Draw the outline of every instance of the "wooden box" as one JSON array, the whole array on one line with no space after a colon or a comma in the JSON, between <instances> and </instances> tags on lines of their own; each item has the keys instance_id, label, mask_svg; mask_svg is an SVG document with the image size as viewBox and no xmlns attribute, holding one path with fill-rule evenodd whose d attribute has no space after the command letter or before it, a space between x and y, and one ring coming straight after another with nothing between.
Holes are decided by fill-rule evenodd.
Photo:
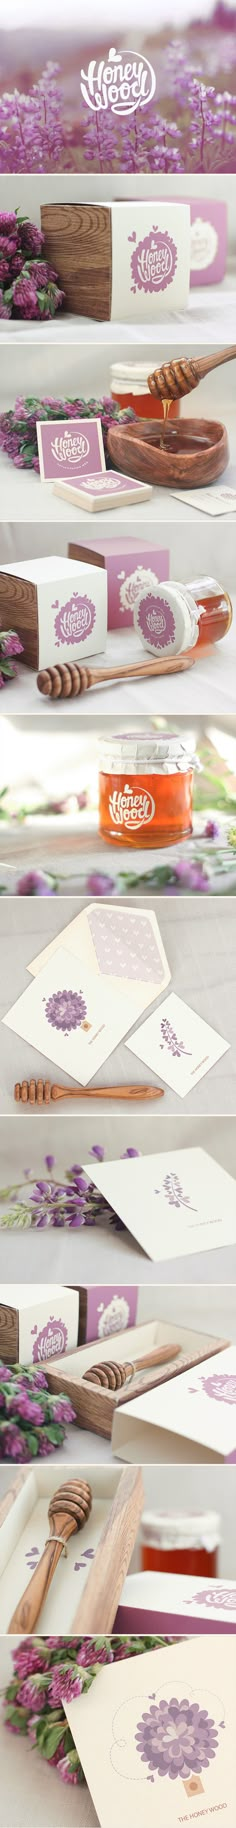
<instances>
[{"instance_id":1,"label":"wooden box","mask_svg":"<svg viewBox=\"0 0 236 1828\"><path fill-rule=\"evenodd\" d=\"M91 540L85 545L74 540L69 543L68 549L70 560L78 560L82 563L89 564L105 569L107 578L107 601L108 629L133 627L134 617L134 607L139 595L139 590L146 588L148 592L155 587L157 582L166 582L169 577L169 551L134 537L121 539L103 538Z\"/></svg>"},{"instance_id":2,"label":"wooden box","mask_svg":"<svg viewBox=\"0 0 236 1828\"><path fill-rule=\"evenodd\" d=\"M37 1284L21 1285L20 1296L14 1284L1 1285L0 1318L0 1357L7 1364L21 1363L23 1366L43 1364L46 1358L69 1353L77 1346L79 1322L79 1295L78 1290L57 1285Z\"/></svg>"},{"instance_id":3,"label":"wooden box","mask_svg":"<svg viewBox=\"0 0 236 1828\"><path fill-rule=\"evenodd\" d=\"M155 321L157 316L184 309L188 302L190 267L190 204L172 201L127 201L105 205L96 203L46 204L41 207L41 224L45 240L45 257L56 270L65 295L65 309L81 316L104 320Z\"/></svg>"},{"instance_id":4,"label":"wooden box","mask_svg":"<svg viewBox=\"0 0 236 1828\"><path fill-rule=\"evenodd\" d=\"M129 1402L131 1397L131 1386L130 1382L115 1391L85 1381L84 1372L95 1364L113 1360L119 1364L136 1359L157 1347L165 1346L170 1342L180 1346L181 1352L175 1359L165 1365L147 1369L141 1375L137 1372L132 1381L132 1399L166 1381L208 1357L213 1352L221 1352L224 1343L198 1331L173 1324L172 1320L147 1322L100 1341L95 1350L92 1344L80 1348L65 1360L61 1359L56 1367L46 1364L49 1389L55 1393L64 1392L70 1399L80 1427L110 1438L112 1433L113 1419L119 1407Z\"/></svg>"},{"instance_id":5,"label":"wooden box","mask_svg":"<svg viewBox=\"0 0 236 1828\"><path fill-rule=\"evenodd\" d=\"M35 670L63 662L71 661L101 652L106 645L107 621L107 587L105 573L96 572L91 560L84 562L56 556L29 560L5 567L0 573L0 630L12 629L18 633L23 646L22 659L26 665Z\"/></svg>"},{"instance_id":6,"label":"wooden box","mask_svg":"<svg viewBox=\"0 0 236 1828\"><path fill-rule=\"evenodd\" d=\"M89 1519L82 1529L71 1536L67 1543L67 1557L61 1556L46 1598L43 1603L37 1625L40 1634L89 1633L112 1630L119 1599L132 1554L143 1507L143 1486L140 1466L123 1472L113 1467L63 1465L51 1466L38 1463L29 1468L20 1468L14 1482L0 1504L0 1633L8 1632L11 1618L38 1563L49 1532L48 1507L50 1499L64 1481L79 1477L89 1482L92 1492L92 1507Z\"/></svg>"}]
</instances>

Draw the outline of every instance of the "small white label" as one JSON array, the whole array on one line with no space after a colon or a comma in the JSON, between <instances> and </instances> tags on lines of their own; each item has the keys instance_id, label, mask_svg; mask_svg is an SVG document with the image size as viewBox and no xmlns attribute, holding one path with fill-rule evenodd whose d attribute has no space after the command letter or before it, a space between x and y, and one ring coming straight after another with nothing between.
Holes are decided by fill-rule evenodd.
<instances>
[{"instance_id":1,"label":"small white label","mask_svg":"<svg viewBox=\"0 0 236 1828\"><path fill-rule=\"evenodd\" d=\"M218 236L215 228L211 222L203 219L199 216L192 222L190 237L190 268L196 270L203 270L212 265L216 257L218 250Z\"/></svg>"}]
</instances>

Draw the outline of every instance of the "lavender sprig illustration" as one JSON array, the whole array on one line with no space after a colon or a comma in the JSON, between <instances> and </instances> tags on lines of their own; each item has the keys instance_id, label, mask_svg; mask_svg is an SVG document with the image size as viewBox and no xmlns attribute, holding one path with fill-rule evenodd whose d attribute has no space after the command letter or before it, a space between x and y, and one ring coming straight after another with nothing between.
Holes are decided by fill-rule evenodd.
<instances>
[{"instance_id":1,"label":"lavender sprig illustration","mask_svg":"<svg viewBox=\"0 0 236 1828\"><path fill-rule=\"evenodd\" d=\"M160 1044L161 1049L166 1044L173 1057L181 1057L184 1055L190 1058L191 1056L191 1050L186 1049L183 1041L179 1041L173 1028L167 1018L163 1017L161 1023L161 1032L163 1036L163 1040Z\"/></svg>"}]
</instances>

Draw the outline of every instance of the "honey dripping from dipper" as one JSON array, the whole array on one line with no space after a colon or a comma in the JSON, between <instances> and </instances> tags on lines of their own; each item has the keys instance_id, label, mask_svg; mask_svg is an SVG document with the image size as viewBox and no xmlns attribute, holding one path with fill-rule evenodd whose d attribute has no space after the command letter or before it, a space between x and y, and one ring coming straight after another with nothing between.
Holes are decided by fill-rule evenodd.
<instances>
[{"instance_id":1,"label":"honey dripping from dipper","mask_svg":"<svg viewBox=\"0 0 236 1828\"><path fill-rule=\"evenodd\" d=\"M168 422L170 411L171 405L172 403L170 399L162 398L163 420L163 427L160 438L159 443L159 448L163 451L165 448L166 434L168 427Z\"/></svg>"}]
</instances>

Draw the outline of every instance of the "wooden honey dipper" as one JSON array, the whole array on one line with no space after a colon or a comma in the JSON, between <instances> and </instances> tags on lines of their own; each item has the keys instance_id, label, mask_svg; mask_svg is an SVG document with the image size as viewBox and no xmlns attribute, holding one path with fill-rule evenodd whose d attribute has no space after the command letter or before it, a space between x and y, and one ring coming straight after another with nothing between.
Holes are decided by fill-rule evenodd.
<instances>
[{"instance_id":1,"label":"wooden honey dipper","mask_svg":"<svg viewBox=\"0 0 236 1828\"><path fill-rule=\"evenodd\" d=\"M53 1084L49 1081L31 1079L30 1081L17 1082L14 1087L14 1097L16 1102L29 1103L31 1107L45 1105L49 1105L51 1101L56 1102L64 1098L115 1099L131 1101L150 1101L164 1096L163 1088L147 1084L125 1085L114 1085L103 1087L85 1087L81 1086L71 1087L58 1084Z\"/></svg>"},{"instance_id":2,"label":"wooden honey dipper","mask_svg":"<svg viewBox=\"0 0 236 1828\"><path fill-rule=\"evenodd\" d=\"M92 1503L92 1495L90 1485L83 1480L68 1480L51 1498L48 1509L48 1515L50 1526L50 1535L47 1540L37 1568L33 1574L12 1616L8 1630L9 1634L19 1632L31 1633L34 1629L54 1574L58 1562L62 1554L67 1555L66 1543L71 1535L82 1528L90 1515Z\"/></svg>"},{"instance_id":3,"label":"wooden honey dipper","mask_svg":"<svg viewBox=\"0 0 236 1828\"><path fill-rule=\"evenodd\" d=\"M127 1382L131 1381L138 1371L158 1365L168 1363L180 1353L180 1346L170 1344L165 1347L154 1349L149 1353L134 1361L125 1361L119 1364L114 1361L105 1361L90 1368L83 1374L83 1381L87 1381L112 1390L120 1388Z\"/></svg>"},{"instance_id":4,"label":"wooden honey dipper","mask_svg":"<svg viewBox=\"0 0 236 1828\"><path fill-rule=\"evenodd\" d=\"M41 695L48 696L54 701L59 698L80 697L89 689L101 684L123 682L129 679L144 679L159 676L184 670L194 663L195 655L195 650L176 656L169 660L159 660L141 661L132 665L109 668L95 668L75 663L70 663L58 666L50 667L39 672L37 676L37 686Z\"/></svg>"},{"instance_id":5,"label":"wooden honey dipper","mask_svg":"<svg viewBox=\"0 0 236 1828\"><path fill-rule=\"evenodd\" d=\"M148 387L152 394L169 403L191 392L210 371L223 364L236 358L236 345L210 357L190 358L181 358L175 359L155 370L148 378Z\"/></svg>"}]
</instances>

